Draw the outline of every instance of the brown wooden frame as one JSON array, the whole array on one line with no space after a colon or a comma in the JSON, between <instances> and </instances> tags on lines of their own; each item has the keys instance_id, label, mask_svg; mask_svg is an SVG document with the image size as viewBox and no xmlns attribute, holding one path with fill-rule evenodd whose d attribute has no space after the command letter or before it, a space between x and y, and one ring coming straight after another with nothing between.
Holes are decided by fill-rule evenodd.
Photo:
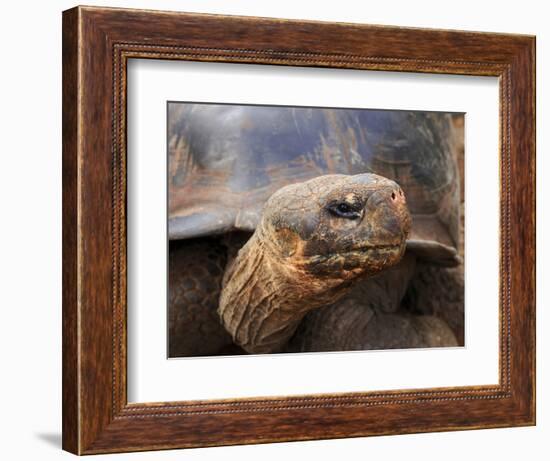
<instances>
[{"instance_id":1,"label":"brown wooden frame","mask_svg":"<svg viewBox=\"0 0 550 461\"><path fill-rule=\"evenodd\" d=\"M63 12L63 449L80 454L298 440L529 425L535 421L535 37L527 36L328 23L86 7L79 7ZM271 398L128 404L126 397L126 223L125 219L126 65L130 58L206 61L494 76L500 80L501 249L500 304L500 380L499 385Z\"/></svg>"}]
</instances>

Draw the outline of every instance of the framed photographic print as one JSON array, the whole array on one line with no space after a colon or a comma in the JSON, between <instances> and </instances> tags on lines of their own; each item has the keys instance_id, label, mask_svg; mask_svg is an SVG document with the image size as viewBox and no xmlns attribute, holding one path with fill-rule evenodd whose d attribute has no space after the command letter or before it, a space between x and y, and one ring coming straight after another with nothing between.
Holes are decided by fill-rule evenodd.
<instances>
[{"instance_id":1,"label":"framed photographic print","mask_svg":"<svg viewBox=\"0 0 550 461\"><path fill-rule=\"evenodd\" d=\"M63 448L84 454L527 425L535 424L535 228L534 37L526 36L88 7L77 7L63 13Z\"/></svg>"}]
</instances>

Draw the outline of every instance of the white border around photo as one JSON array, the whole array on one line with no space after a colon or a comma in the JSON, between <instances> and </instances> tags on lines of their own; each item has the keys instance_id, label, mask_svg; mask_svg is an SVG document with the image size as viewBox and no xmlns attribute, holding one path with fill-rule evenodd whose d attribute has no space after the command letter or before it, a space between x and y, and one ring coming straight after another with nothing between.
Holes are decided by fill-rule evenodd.
<instances>
[{"instance_id":1,"label":"white border around photo","mask_svg":"<svg viewBox=\"0 0 550 461\"><path fill-rule=\"evenodd\" d=\"M497 78L252 65L130 59L128 66L128 402L180 401L184 400L309 394L496 384L498 380L499 272L499 99ZM455 348L268 355L167 359L167 260L166 101L182 101L464 112L466 116L465 157L465 238L466 242L465 273L466 347Z\"/></svg>"}]
</instances>

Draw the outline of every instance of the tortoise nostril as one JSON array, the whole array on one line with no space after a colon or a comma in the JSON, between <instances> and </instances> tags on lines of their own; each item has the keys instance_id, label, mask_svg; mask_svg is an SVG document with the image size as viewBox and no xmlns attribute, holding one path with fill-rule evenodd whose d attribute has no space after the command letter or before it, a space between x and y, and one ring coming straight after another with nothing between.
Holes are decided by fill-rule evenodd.
<instances>
[{"instance_id":1,"label":"tortoise nostril","mask_svg":"<svg viewBox=\"0 0 550 461\"><path fill-rule=\"evenodd\" d=\"M395 200L396 198L395 192L392 192L391 196L392 200Z\"/></svg>"}]
</instances>

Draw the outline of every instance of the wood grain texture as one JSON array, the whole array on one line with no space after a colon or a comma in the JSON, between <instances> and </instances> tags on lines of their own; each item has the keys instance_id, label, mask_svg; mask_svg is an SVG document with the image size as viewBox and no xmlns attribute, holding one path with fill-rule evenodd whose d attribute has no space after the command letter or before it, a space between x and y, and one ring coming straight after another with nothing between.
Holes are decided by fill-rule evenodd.
<instances>
[{"instance_id":1,"label":"wood grain texture","mask_svg":"<svg viewBox=\"0 0 550 461\"><path fill-rule=\"evenodd\" d=\"M388 434L528 425L535 422L535 212L534 37L512 35L309 22L100 8L78 7L63 14L63 448L78 454ZM442 389L207 401L128 404L126 397L126 146L126 62L132 58L234 62L496 76L500 77L501 183L500 385Z\"/></svg>"},{"instance_id":2,"label":"wood grain texture","mask_svg":"<svg viewBox=\"0 0 550 461\"><path fill-rule=\"evenodd\" d=\"M62 299L62 397L63 403L62 444L64 449L73 452L79 451L78 437L79 427L78 401L79 395L78 368L78 296L77 292L78 266L77 233L78 220L77 185L78 171L77 166L78 150L77 146L78 128L78 10L71 10L63 17L62 78L62 103L63 107L62 130L62 220L62 284L63 288Z\"/></svg>"}]
</instances>

